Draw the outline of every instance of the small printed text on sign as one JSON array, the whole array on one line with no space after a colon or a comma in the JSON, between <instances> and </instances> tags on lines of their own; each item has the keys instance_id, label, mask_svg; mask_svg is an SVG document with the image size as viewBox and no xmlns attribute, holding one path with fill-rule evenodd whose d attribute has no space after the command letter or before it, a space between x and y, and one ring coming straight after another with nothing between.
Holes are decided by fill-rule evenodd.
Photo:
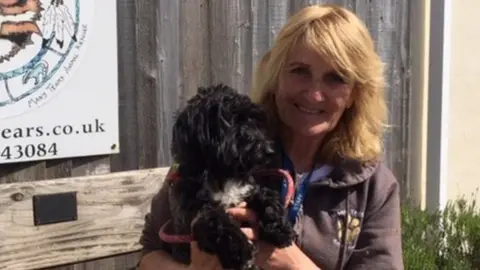
<instances>
[{"instance_id":1,"label":"small printed text on sign","mask_svg":"<svg viewBox=\"0 0 480 270\"><path fill-rule=\"evenodd\" d=\"M32 143L20 143L20 139L53 137L58 136L70 136L81 135L105 132L105 124L98 119L94 119L91 123L87 123L76 127L68 124L64 125L56 125L50 128L47 128L43 126L30 127L0 128L0 160L32 159L37 158L56 157L61 151L56 142L46 142Z\"/></svg>"}]
</instances>

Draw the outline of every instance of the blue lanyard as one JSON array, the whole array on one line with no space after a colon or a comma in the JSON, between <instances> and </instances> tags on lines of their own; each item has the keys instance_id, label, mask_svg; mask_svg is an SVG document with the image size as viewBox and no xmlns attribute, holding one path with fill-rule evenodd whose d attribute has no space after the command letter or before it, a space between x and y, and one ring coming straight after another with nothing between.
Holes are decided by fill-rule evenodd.
<instances>
[{"instance_id":1,"label":"blue lanyard","mask_svg":"<svg viewBox=\"0 0 480 270\"><path fill-rule=\"evenodd\" d=\"M301 181L300 185L296 188L295 193L293 204L288 210L288 217L291 223L294 224L298 216L298 214L302 206L303 202L310 179L313 172L313 167L307 176L301 179L295 179L295 185L297 181ZM294 171L293 164L286 154L282 147L283 161L283 168L287 170L291 173ZM285 198L287 190L287 181L283 181L282 190L282 198Z\"/></svg>"}]
</instances>

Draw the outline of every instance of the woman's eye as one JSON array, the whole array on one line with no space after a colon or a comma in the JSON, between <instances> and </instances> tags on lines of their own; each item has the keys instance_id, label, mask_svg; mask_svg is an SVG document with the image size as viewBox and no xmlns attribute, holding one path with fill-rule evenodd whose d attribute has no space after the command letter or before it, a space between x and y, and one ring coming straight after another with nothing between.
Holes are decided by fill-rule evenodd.
<instances>
[{"instance_id":1,"label":"woman's eye","mask_svg":"<svg viewBox=\"0 0 480 270\"><path fill-rule=\"evenodd\" d=\"M344 78L340 75L332 72L325 75L325 80L328 82L332 83L345 84L347 83Z\"/></svg>"},{"instance_id":2,"label":"woman's eye","mask_svg":"<svg viewBox=\"0 0 480 270\"><path fill-rule=\"evenodd\" d=\"M292 68L291 73L301 75L310 75L310 72L308 68L302 67L298 67L293 69Z\"/></svg>"}]
</instances>

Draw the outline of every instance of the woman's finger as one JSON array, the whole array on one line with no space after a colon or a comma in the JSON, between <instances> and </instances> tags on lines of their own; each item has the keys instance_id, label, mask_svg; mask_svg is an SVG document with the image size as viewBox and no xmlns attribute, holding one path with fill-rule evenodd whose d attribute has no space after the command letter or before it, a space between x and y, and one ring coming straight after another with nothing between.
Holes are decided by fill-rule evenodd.
<instances>
[{"instance_id":1,"label":"woman's finger","mask_svg":"<svg viewBox=\"0 0 480 270\"><path fill-rule=\"evenodd\" d=\"M236 207L238 208L231 208L227 210L227 214L228 213L236 220L240 222L245 222L254 227L257 225L257 217L254 211L251 210L246 208L240 208Z\"/></svg>"},{"instance_id":2,"label":"woman's finger","mask_svg":"<svg viewBox=\"0 0 480 270\"><path fill-rule=\"evenodd\" d=\"M258 234L257 236L256 230L253 229L248 227L243 227L245 228L241 228L241 231L246 235L249 240L253 241L258 239Z\"/></svg>"},{"instance_id":3,"label":"woman's finger","mask_svg":"<svg viewBox=\"0 0 480 270\"><path fill-rule=\"evenodd\" d=\"M242 202L237 206L236 207L240 208L244 208L248 205L247 204L246 202Z\"/></svg>"}]
</instances>

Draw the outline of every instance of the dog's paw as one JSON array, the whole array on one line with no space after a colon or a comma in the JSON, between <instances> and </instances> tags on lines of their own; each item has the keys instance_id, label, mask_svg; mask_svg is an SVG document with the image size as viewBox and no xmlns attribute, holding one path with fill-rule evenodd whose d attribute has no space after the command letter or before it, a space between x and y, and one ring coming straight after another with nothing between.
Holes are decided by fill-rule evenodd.
<instances>
[{"instance_id":1,"label":"dog's paw","mask_svg":"<svg viewBox=\"0 0 480 270\"><path fill-rule=\"evenodd\" d=\"M286 247L290 245L294 242L296 235L292 226L285 218L285 209L278 196L275 192L267 188L262 188L252 199L247 205L257 213L258 221L258 229L259 239L280 248Z\"/></svg>"},{"instance_id":2,"label":"dog's paw","mask_svg":"<svg viewBox=\"0 0 480 270\"><path fill-rule=\"evenodd\" d=\"M287 247L293 244L294 240L295 240L296 234L293 228L289 223L280 219L276 221L266 220L268 221L259 221L259 239L272 245L278 248L282 248Z\"/></svg>"},{"instance_id":3,"label":"dog's paw","mask_svg":"<svg viewBox=\"0 0 480 270\"><path fill-rule=\"evenodd\" d=\"M221 264L223 269L242 270L252 269L253 263L253 247L244 233L240 230L240 226L227 215L223 209L216 209L201 213L192 224L192 231L194 240L198 242L199 249L210 254L216 254Z\"/></svg>"}]
</instances>

